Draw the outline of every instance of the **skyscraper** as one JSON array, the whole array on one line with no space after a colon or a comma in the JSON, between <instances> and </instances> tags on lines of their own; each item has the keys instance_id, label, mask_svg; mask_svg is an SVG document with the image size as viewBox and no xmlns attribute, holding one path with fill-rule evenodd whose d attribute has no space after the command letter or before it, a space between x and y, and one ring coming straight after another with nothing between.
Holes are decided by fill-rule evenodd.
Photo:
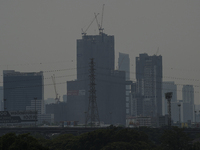
<instances>
[{"instance_id":1,"label":"skyscraper","mask_svg":"<svg viewBox=\"0 0 200 150\"><path fill-rule=\"evenodd\" d=\"M158 56L154 55L152 56L148 56L145 52L144 54L140 54L139 57L136 57L136 74L137 84L137 88L139 95L137 98L137 104L139 109L141 110L136 110L142 114L137 114L137 115L150 116L158 116L162 115L162 56Z\"/></svg>"},{"instance_id":2,"label":"skyscraper","mask_svg":"<svg viewBox=\"0 0 200 150\"><path fill-rule=\"evenodd\" d=\"M17 72L13 70L4 70L3 73L3 79L4 97L5 101L4 102L5 110L11 111L26 110L26 106L30 106L31 104L31 100L35 100L33 99L36 98L39 100L43 100L44 99L44 95L43 76L43 72L27 72L23 73L21 72Z\"/></svg>"},{"instance_id":3,"label":"skyscraper","mask_svg":"<svg viewBox=\"0 0 200 150\"><path fill-rule=\"evenodd\" d=\"M126 75L126 81L129 81L130 79L130 63L129 54L121 53L119 53L118 64L118 70L123 71L125 71ZM130 107L131 109L130 103L130 99L131 85L127 84L130 83L130 84L133 82L127 82L126 89L126 114L127 116L131 115L131 111Z\"/></svg>"},{"instance_id":4,"label":"skyscraper","mask_svg":"<svg viewBox=\"0 0 200 150\"><path fill-rule=\"evenodd\" d=\"M114 70L114 36L109 36L105 34L100 34L102 35L86 35L82 36L82 39L78 39L77 42L77 80L88 79L88 74L90 59L93 58L94 58L96 70L96 74L102 73L101 76L104 75L104 76L110 74L110 70Z\"/></svg>"},{"instance_id":5,"label":"skyscraper","mask_svg":"<svg viewBox=\"0 0 200 150\"><path fill-rule=\"evenodd\" d=\"M3 111L4 110L3 106L4 108L3 103L4 105L3 98L3 86L0 86L0 111Z\"/></svg>"},{"instance_id":6,"label":"skyscraper","mask_svg":"<svg viewBox=\"0 0 200 150\"><path fill-rule=\"evenodd\" d=\"M184 121L187 122L185 121L192 120L190 121L194 120L194 89L193 85L183 85L182 91L183 107L183 121Z\"/></svg>"},{"instance_id":7,"label":"skyscraper","mask_svg":"<svg viewBox=\"0 0 200 150\"><path fill-rule=\"evenodd\" d=\"M114 36L110 36L106 34L102 33L98 35L83 35L82 38L77 40L77 80L73 81L67 81L67 101L70 111L68 115L69 120L79 121L80 123L84 123L86 114L88 109L89 83L89 67L90 59L94 57L95 69L95 79L96 87L97 105L99 113L100 121L107 123L116 123L125 124L126 113L125 110L126 106L125 105L125 71L118 71L114 70Z\"/></svg>"},{"instance_id":8,"label":"skyscraper","mask_svg":"<svg viewBox=\"0 0 200 150\"><path fill-rule=\"evenodd\" d=\"M182 92L183 103L184 102L188 102L192 104L194 104L194 90L193 85L183 85Z\"/></svg>"},{"instance_id":9,"label":"skyscraper","mask_svg":"<svg viewBox=\"0 0 200 150\"><path fill-rule=\"evenodd\" d=\"M118 65L118 70L123 71L125 71L126 75L126 80L128 80L129 82L130 78L130 63L129 54L121 53L119 51Z\"/></svg>"}]
</instances>

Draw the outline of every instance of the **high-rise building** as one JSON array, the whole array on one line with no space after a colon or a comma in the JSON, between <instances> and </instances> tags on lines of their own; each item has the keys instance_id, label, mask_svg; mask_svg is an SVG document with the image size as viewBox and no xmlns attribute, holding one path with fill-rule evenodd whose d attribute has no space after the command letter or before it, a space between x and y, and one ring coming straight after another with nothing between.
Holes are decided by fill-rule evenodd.
<instances>
[{"instance_id":1,"label":"high-rise building","mask_svg":"<svg viewBox=\"0 0 200 150\"><path fill-rule=\"evenodd\" d=\"M138 96L136 100L137 100L137 112L141 114L137 114L138 117L138 115L147 116L161 116L162 114L162 56L158 56L154 55L152 56L148 56L148 54L144 53L145 54L140 54L139 57L136 57L136 70L137 90Z\"/></svg>"},{"instance_id":2,"label":"high-rise building","mask_svg":"<svg viewBox=\"0 0 200 150\"><path fill-rule=\"evenodd\" d=\"M33 100L35 98L39 99L37 100L42 100L44 99L43 72L24 72L26 73L21 72L17 72L13 70L4 70L3 73L3 78L4 98L4 105L5 109L3 110L12 111L26 110L26 106L31 106L31 100Z\"/></svg>"},{"instance_id":3,"label":"high-rise building","mask_svg":"<svg viewBox=\"0 0 200 150\"><path fill-rule=\"evenodd\" d=\"M123 71L125 71L126 75L126 82L127 80L126 84L127 82L126 87L126 114L127 116L131 115L131 108L130 104L131 105L130 101L131 85L132 82L130 82L130 63L129 54L121 53L119 53L118 64L118 70Z\"/></svg>"},{"instance_id":4,"label":"high-rise building","mask_svg":"<svg viewBox=\"0 0 200 150\"><path fill-rule=\"evenodd\" d=\"M193 109L190 103L186 102L183 102L183 107L182 105L183 109L183 122L188 122L188 120L193 121Z\"/></svg>"},{"instance_id":5,"label":"high-rise building","mask_svg":"<svg viewBox=\"0 0 200 150\"><path fill-rule=\"evenodd\" d=\"M138 92L137 89L137 83L135 82L136 83L132 83L131 86L130 102L130 115L133 116L137 116L137 114L142 114L142 112L138 110L143 110L143 109L139 107L141 106L142 108L142 104L137 105L139 104L136 102L139 102L138 98L139 98Z\"/></svg>"},{"instance_id":6,"label":"high-rise building","mask_svg":"<svg viewBox=\"0 0 200 150\"><path fill-rule=\"evenodd\" d=\"M45 114L45 107L44 100L36 99L32 100L31 101L31 105L30 106L26 106L26 110L30 110L35 111L36 109L38 115L39 114Z\"/></svg>"},{"instance_id":7,"label":"high-rise building","mask_svg":"<svg viewBox=\"0 0 200 150\"><path fill-rule=\"evenodd\" d=\"M54 103L46 104L46 114L53 114L54 116L54 120L56 123L60 123L61 121L65 121L67 120L67 116L68 110L67 103L63 102L59 102L61 103Z\"/></svg>"},{"instance_id":8,"label":"high-rise building","mask_svg":"<svg viewBox=\"0 0 200 150\"><path fill-rule=\"evenodd\" d=\"M173 122L179 122L179 108L178 104L181 104L179 102L175 102L171 101L171 118ZM166 115L165 113L164 115ZM180 107L181 107L181 106L180 105ZM180 111L180 113L181 113L181 112Z\"/></svg>"},{"instance_id":9,"label":"high-rise building","mask_svg":"<svg viewBox=\"0 0 200 150\"><path fill-rule=\"evenodd\" d=\"M77 42L77 80L83 80L88 79L89 69L90 58L94 58L96 71L94 72L100 76L105 76L110 74L111 70L114 70L114 36L109 36L105 34L100 34L102 35L88 35L82 36L82 39L78 39Z\"/></svg>"},{"instance_id":10,"label":"high-rise building","mask_svg":"<svg viewBox=\"0 0 200 150\"><path fill-rule=\"evenodd\" d=\"M37 113L37 124L47 124L47 123L49 124L54 123L54 114L46 114L45 111L46 113L45 108L45 104L44 100L36 99L32 100L31 99L31 104L30 106L26 106L26 110L31 111L36 111Z\"/></svg>"},{"instance_id":11,"label":"high-rise building","mask_svg":"<svg viewBox=\"0 0 200 150\"><path fill-rule=\"evenodd\" d=\"M67 95L65 95L67 94L63 95L63 102L65 102L66 104L67 100Z\"/></svg>"},{"instance_id":12,"label":"high-rise building","mask_svg":"<svg viewBox=\"0 0 200 150\"><path fill-rule=\"evenodd\" d=\"M102 33L99 35L83 35L82 38L77 40L77 80L73 81L67 81L67 102L69 109L68 119L72 121L79 121L79 123L85 123L85 117L88 110L89 94L89 85L90 81L89 74L89 64L92 58L94 58L95 68L96 98L100 121L106 123L110 123L114 124L116 123L125 124L126 113L125 84L125 71L118 71L114 70L114 36L110 36L106 34Z\"/></svg>"},{"instance_id":13,"label":"high-rise building","mask_svg":"<svg viewBox=\"0 0 200 150\"><path fill-rule=\"evenodd\" d=\"M183 85L182 91L183 107L183 121L186 122L189 120L194 121L194 89L193 85Z\"/></svg>"},{"instance_id":14,"label":"high-rise building","mask_svg":"<svg viewBox=\"0 0 200 150\"><path fill-rule=\"evenodd\" d=\"M163 115L169 114L168 113L168 105L167 101L165 97L165 93L170 92L174 93L173 94L172 97L171 102L177 102L177 85L173 82L175 81L166 81L162 83L162 100L163 108L162 106L163 111Z\"/></svg>"},{"instance_id":15,"label":"high-rise building","mask_svg":"<svg viewBox=\"0 0 200 150\"><path fill-rule=\"evenodd\" d=\"M125 71L126 75L126 80L129 81L130 79L130 63L129 54L121 53L119 51L118 65L118 70L123 71Z\"/></svg>"},{"instance_id":16,"label":"high-rise building","mask_svg":"<svg viewBox=\"0 0 200 150\"><path fill-rule=\"evenodd\" d=\"M3 103L4 105L3 98L3 86L0 86L0 111L3 111L4 110L3 106L4 108Z\"/></svg>"},{"instance_id":17,"label":"high-rise building","mask_svg":"<svg viewBox=\"0 0 200 150\"><path fill-rule=\"evenodd\" d=\"M192 104L194 104L194 89L193 85L183 85L182 92L183 103L184 102L188 102Z\"/></svg>"}]
</instances>

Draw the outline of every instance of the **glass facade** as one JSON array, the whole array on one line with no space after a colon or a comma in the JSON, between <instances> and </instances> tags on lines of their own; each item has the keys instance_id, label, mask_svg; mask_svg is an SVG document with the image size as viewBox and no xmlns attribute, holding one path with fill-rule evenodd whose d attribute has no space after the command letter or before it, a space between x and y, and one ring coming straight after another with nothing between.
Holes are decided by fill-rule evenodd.
<instances>
[{"instance_id":1,"label":"glass facade","mask_svg":"<svg viewBox=\"0 0 200 150\"><path fill-rule=\"evenodd\" d=\"M16 72L13 70L4 70L3 72L3 76L4 96L4 110L11 111L26 110L26 106L30 106L31 104L31 100L33 100L35 98L42 100L44 99L44 95L43 76L43 72L34 72L26 73Z\"/></svg>"}]
</instances>

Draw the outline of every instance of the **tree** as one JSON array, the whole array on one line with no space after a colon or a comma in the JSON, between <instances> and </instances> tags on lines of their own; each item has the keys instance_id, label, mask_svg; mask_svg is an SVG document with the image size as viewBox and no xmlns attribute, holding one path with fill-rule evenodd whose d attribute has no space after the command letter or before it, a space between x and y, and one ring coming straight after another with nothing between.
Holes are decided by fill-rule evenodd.
<instances>
[{"instance_id":1,"label":"tree","mask_svg":"<svg viewBox=\"0 0 200 150\"><path fill-rule=\"evenodd\" d=\"M38 140L33 137L29 135L29 133L17 135L14 133L10 133L6 134L0 137L0 149L3 150L47 150L49 149L45 147L40 144L39 144Z\"/></svg>"},{"instance_id":2,"label":"tree","mask_svg":"<svg viewBox=\"0 0 200 150\"><path fill-rule=\"evenodd\" d=\"M190 147L189 143L191 141L189 137L185 132L184 134L184 129L183 129L176 127L172 127L172 128L165 130L162 136L161 137L161 147L165 150L187 150L191 149L191 145Z\"/></svg>"}]
</instances>

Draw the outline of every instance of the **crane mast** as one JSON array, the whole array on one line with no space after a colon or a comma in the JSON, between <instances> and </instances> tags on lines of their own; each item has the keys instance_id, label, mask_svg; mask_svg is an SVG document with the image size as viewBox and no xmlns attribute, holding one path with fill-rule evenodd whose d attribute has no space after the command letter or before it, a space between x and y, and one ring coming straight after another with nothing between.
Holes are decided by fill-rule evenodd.
<instances>
[{"instance_id":1,"label":"crane mast","mask_svg":"<svg viewBox=\"0 0 200 150\"><path fill-rule=\"evenodd\" d=\"M85 31L82 29L81 28L82 32L83 37L84 36L88 33L86 33L87 31L90 27L96 18L99 14L100 13L96 14L95 15L95 16L88 26Z\"/></svg>"},{"instance_id":2,"label":"crane mast","mask_svg":"<svg viewBox=\"0 0 200 150\"><path fill-rule=\"evenodd\" d=\"M102 34L104 29L103 27L102 29L103 22L103 18L104 8L105 4L103 4L102 10L101 23L99 30L99 34Z\"/></svg>"},{"instance_id":3,"label":"crane mast","mask_svg":"<svg viewBox=\"0 0 200 150\"><path fill-rule=\"evenodd\" d=\"M55 75L53 75L52 77L51 75L53 83L56 97L55 100L56 103L59 103L60 101L60 97L58 93L57 92L56 88Z\"/></svg>"},{"instance_id":4,"label":"crane mast","mask_svg":"<svg viewBox=\"0 0 200 150\"><path fill-rule=\"evenodd\" d=\"M103 4L101 16L101 20L99 23L97 17L99 14L98 12L98 14L94 13L94 17L95 16L93 20L92 20L84 32L83 28L82 30L81 28L82 34L84 36L86 36L87 32L86 34L87 31L90 27L94 21L95 20L96 20L99 32L100 36L103 32L104 28L102 27L103 25L103 20L104 8L105 4Z\"/></svg>"}]
</instances>

